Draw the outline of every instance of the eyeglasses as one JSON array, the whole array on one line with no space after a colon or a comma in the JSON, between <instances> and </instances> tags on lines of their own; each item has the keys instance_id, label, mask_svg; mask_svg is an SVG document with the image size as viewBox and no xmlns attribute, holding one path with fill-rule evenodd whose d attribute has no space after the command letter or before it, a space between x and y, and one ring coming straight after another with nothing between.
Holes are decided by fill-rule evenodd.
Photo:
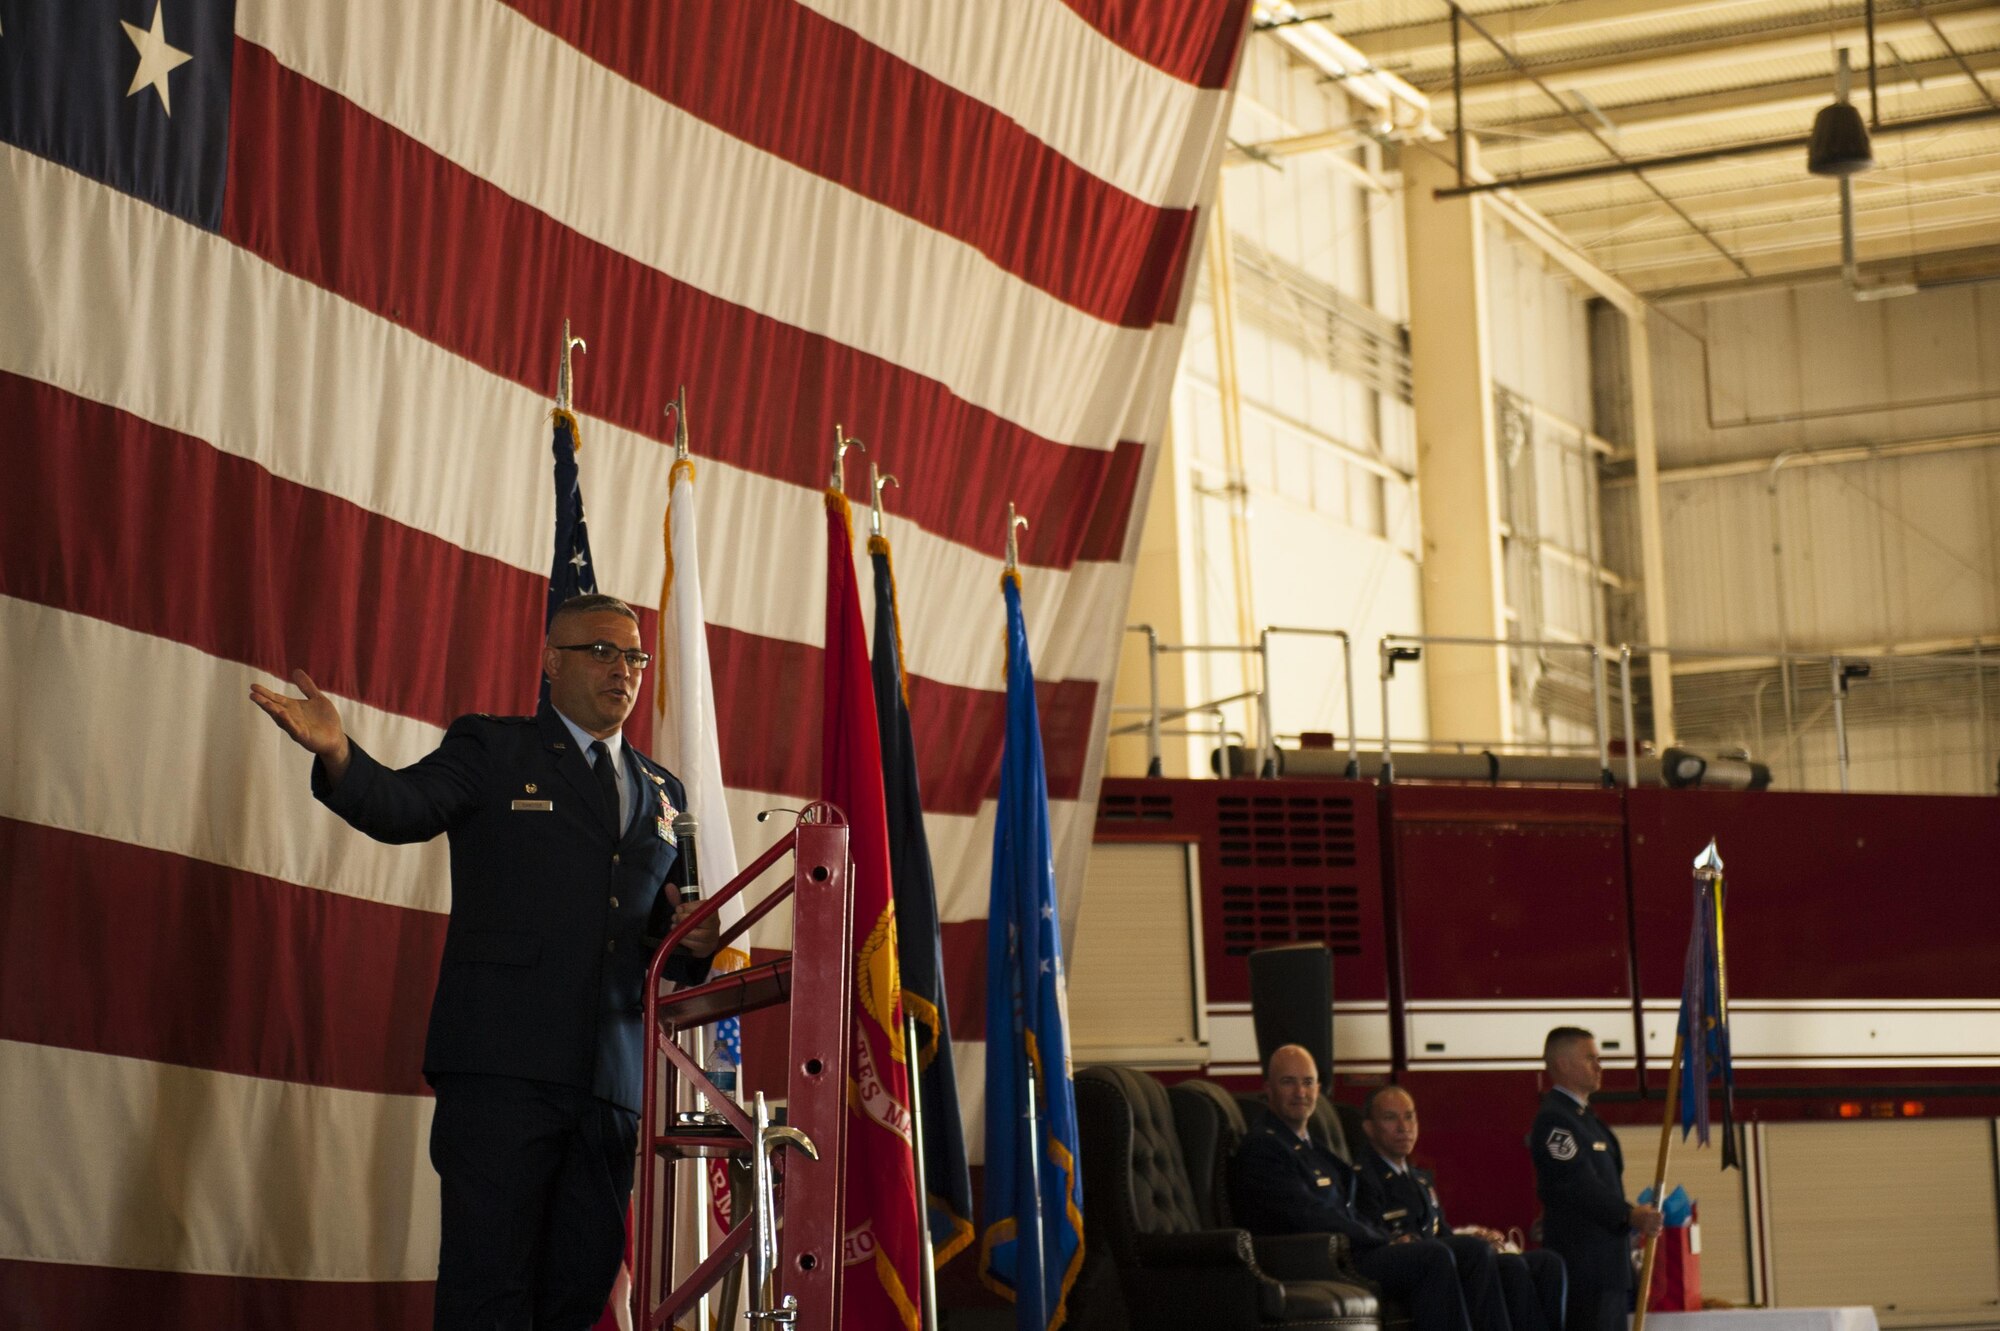
<instances>
[{"instance_id":1,"label":"eyeglasses","mask_svg":"<svg viewBox=\"0 0 2000 1331\"><path fill-rule=\"evenodd\" d=\"M635 671L644 671L653 659L650 653L634 649L621 649L612 643L601 640L585 644L563 645L552 644L555 650L588 653L592 661L601 665L609 665L621 657L628 666Z\"/></svg>"}]
</instances>

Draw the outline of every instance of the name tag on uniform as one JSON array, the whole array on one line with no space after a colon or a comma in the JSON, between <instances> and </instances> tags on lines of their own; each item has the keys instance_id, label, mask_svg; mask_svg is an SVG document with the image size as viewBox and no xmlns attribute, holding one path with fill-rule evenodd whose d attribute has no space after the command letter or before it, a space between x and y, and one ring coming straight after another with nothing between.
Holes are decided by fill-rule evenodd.
<instances>
[{"instance_id":1,"label":"name tag on uniform","mask_svg":"<svg viewBox=\"0 0 2000 1331\"><path fill-rule=\"evenodd\" d=\"M512 801L511 807L513 811L549 812L553 810L553 801L544 799L517 799Z\"/></svg>"},{"instance_id":2,"label":"name tag on uniform","mask_svg":"<svg viewBox=\"0 0 2000 1331\"><path fill-rule=\"evenodd\" d=\"M1398 1220L1408 1216L1408 1208L1406 1208L1383 1212L1382 1218L1385 1222Z\"/></svg>"},{"instance_id":3,"label":"name tag on uniform","mask_svg":"<svg viewBox=\"0 0 2000 1331\"><path fill-rule=\"evenodd\" d=\"M1315 1180L1315 1186L1323 1188L1331 1186L1332 1179L1325 1177L1320 1177Z\"/></svg>"},{"instance_id":4,"label":"name tag on uniform","mask_svg":"<svg viewBox=\"0 0 2000 1331\"><path fill-rule=\"evenodd\" d=\"M1592 1149L1598 1151L1605 1151L1609 1148L1605 1142L1592 1142Z\"/></svg>"}]
</instances>

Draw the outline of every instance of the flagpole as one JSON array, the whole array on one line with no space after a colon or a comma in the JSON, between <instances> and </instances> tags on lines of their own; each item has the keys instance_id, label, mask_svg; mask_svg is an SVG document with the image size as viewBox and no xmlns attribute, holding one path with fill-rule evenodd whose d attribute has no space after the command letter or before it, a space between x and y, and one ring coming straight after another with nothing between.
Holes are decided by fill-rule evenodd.
<instances>
[{"instance_id":1,"label":"flagpole","mask_svg":"<svg viewBox=\"0 0 2000 1331\"><path fill-rule=\"evenodd\" d=\"M1664 1209L1664 1186L1671 1146L1671 1130L1677 1116L1682 1060L1686 1033L1678 1025L1666 1093L1660 1141L1652 1187L1653 1206ZM1635 1304L1632 1331L1644 1331L1649 1293L1661 1230L1656 1230L1645 1239L1639 1284Z\"/></svg>"},{"instance_id":2,"label":"flagpole","mask_svg":"<svg viewBox=\"0 0 2000 1331\"><path fill-rule=\"evenodd\" d=\"M922 1272L921 1327L936 1331L940 1324L938 1317L934 1242L929 1221L929 1188L926 1155L927 1115L922 1102L919 1071L920 1062L917 1020L906 1004L903 1013L906 1055L909 1074L909 1094ZM885 541L882 506L883 490L889 485L901 485L895 476L883 476L875 464L870 463L871 539ZM885 631L878 622L876 633ZM900 642L896 648L900 665Z\"/></svg>"},{"instance_id":3,"label":"flagpole","mask_svg":"<svg viewBox=\"0 0 2000 1331\"><path fill-rule=\"evenodd\" d=\"M928 1217L928 1183L925 1153L925 1118L918 1078L918 1026L915 1016L905 1008L903 1018L909 1073L909 1094L922 1268L922 1327L937 1331L938 1326L934 1244Z\"/></svg>"},{"instance_id":4,"label":"flagpole","mask_svg":"<svg viewBox=\"0 0 2000 1331\"><path fill-rule=\"evenodd\" d=\"M1024 1116L1026 1127L1028 1172L1034 1200L1032 1211L1032 1241L1035 1258L1032 1298L1036 1316L1034 1326L1046 1329L1048 1322L1046 1299L1047 1280L1043 1264L1046 1260L1045 1225L1038 1144L1040 1140L1040 1110L1035 1059L1023 1049L1025 1099ZM1024 1284L1017 1279L1015 1293L1017 1301L1030 1295ZM1019 1311L1015 1324L1020 1325ZM1017 1276L1021 1265L1017 1260Z\"/></svg>"}]
</instances>

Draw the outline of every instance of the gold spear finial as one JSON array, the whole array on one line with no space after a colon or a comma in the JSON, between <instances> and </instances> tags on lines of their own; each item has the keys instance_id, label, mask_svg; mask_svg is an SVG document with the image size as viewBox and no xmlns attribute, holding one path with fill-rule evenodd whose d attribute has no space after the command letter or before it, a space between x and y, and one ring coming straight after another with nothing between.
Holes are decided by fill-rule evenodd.
<instances>
[{"instance_id":1,"label":"gold spear finial","mask_svg":"<svg viewBox=\"0 0 2000 1331\"><path fill-rule=\"evenodd\" d=\"M571 336L569 319L564 319L560 356L557 391L557 409L566 413L572 412L573 389L572 349L588 351L583 338Z\"/></svg>"},{"instance_id":2,"label":"gold spear finial","mask_svg":"<svg viewBox=\"0 0 2000 1331\"><path fill-rule=\"evenodd\" d=\"M886 486L895 485L900 488L900 483L894 475L881 475L875 464L871 462L870 467L872 501L870 527L872 536L879 537L883 536L883 491Z\"/></svg>"},{"instance_id":3,"label":"gold spear finial","mask_svg":"<svg viewBox=\"0 0 2000 1331\"><path fill-rule=\"evenodd\" d=\"M857 448L866 451L866 446L860 439L845 435L843 425L836 423L836 442L829 486L832 492L844 495L844 454L852 448Z\"/></svg>"}]
</instances>

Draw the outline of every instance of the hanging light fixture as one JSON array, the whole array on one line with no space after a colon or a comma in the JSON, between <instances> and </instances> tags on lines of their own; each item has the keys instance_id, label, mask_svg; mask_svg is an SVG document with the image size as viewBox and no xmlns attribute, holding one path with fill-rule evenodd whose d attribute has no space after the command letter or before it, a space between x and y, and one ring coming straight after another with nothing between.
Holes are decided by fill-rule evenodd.
<instances>
[{"instance_id":1,"label":"hanging light fixture","mask_svg":"<svg viewBox=\"0 0 2000 1331\"><path fill-rule=\"evenodd\" d=\"M1850 74L1848 52L1844 48L1839 51L1836 78L1837 100L1817 112L1808 144L1807 170L1814 175L1842 178L1871 169L1874 164L1868 132L1858 108L1849 102Z\"/></svg>"}]
</instances>

